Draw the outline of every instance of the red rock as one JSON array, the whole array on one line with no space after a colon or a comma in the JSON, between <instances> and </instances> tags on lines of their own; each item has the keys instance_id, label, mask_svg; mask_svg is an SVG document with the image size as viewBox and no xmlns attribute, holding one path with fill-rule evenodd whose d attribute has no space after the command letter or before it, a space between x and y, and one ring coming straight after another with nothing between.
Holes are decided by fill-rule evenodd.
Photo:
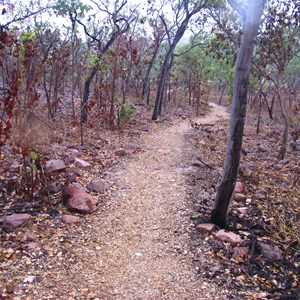
<instances>
[{"instance_id":1,"label":"red rock","mask_svg":"<svg viewBox=\"0 0 300 300\"><path fill-rule=\"evenodd\" d=\"M101 179L97 178L96 178L92 180L87 186L88 189L96 192L102 192L106 191L109 187L108 184Z\"/></svg>"},{"instance_id":2,"label":"red rock","mask_svg":"<svg viewBox=\"0 0 300 300\"><path fill-rule=\"evenodd\" d=\"M244 194L240 193L235 193L233 198L234 198L235 201L240 202L245 202L247 198L246 197Z\"/></svg>"},{"instance_id":3,"label":"red rock","mask_svg":"<svg viewBox=\"0 0 300 300\"><path fill-rule=\"evenodd\" d=\"M8 230L15 230L16 228L21 226L31 219L31 215L29 214L14 214L4 218L3 227L4 228Z\"/></svg>"},{"instance_id":4,"label":"red rock","mask_svg":"<svg viewBox=\"0 0 300 300\"><path fill-rule=\"evenodd\" d=\"M249 254L249 248L247 247L235 247L234 250L234 252L232 256L233 258L239 261L244 261L244 260Z\"/></svg>"},{"instance_id":5,"label":"red rock","mask_svg":"<svg viewBox=\"0 0 300 300\"><path fill-rule=\"evenodd\" d=\"M258 245L260 249L261 254L267 259L271 261L275 261L282 260L282 251L279 247L275 245L276 246L263 242L258 242Z\"/></svg>"},{"instance_id":6,"label":"red rock","mask_svg":"<svg viewBox=\"0 0 300 300\"><path fill-rule=\"evenodd\" d=\"M82 168L86 168L90 167L90 163L76 157L75 159L76 165L77 167Z\"/></svg>"},{"instance_id":7,"label":"red rock","mask_svg":"<svg viewBox=\"0 0 300 300\"><path fill-rule=\"evenodd\" d=\"M229 231L227 233L225 230L221 229L216 233L215 238L220 241L227 242L229 242L231 244L236 245L242 242L242 240L240 236L234 233Z\"/></svg>"},{"instance_id":8,"label":"red rock","mask_svg":"<svg viewBox=\"0 0 300 300\"><path fill-rule=\"evenodd\" d=\"M234 191L236 193L243 193L243 192L245 188L243 183L239 181L237 182L236 183Z\"/></svg>"},{"instance_id":9,"label":"red rock","mask_svg":"<svg viewBox=\"0 0 300 300\"><path fill-rule=\"evenodd\" d=\"M69 224L79 224L80 222L80 218L75 216L69 215L63 215L62 220L64 223Z\"/></svg>"},{"instance_id":10,"label":"red rock","mask_svg":"<svg viewBox=\"0 0 300 300\"><path fill-rule=\"evenodd\" d=\"M95 212L97 210L98 198L87 193L75 186L67 186L69 187L65 187L62 191L62 200L63 202L69 209L83 214Z\"/></svg>"},{"instance_id":11,"label":"red rock","mask_svg":"<svg viewBox=\"0 0 300 300\"><path fill-rule=\"evenodd\" d=\"M57 171L61 171L65 170L67 166L65 164L63 160L50 160L46 162L45 168L48 173L56 172Z\"/></svg>"},{"instance_id":12,"label":"red rock","mask_svg":"<svg viewBox=\"0 0 300 300\"><path fill-rule=\"evenodd\" d=\"M201 232L210 233L211 233L216 229L216 225L211 223L202 223L204 224L200 224L196 226L196 229Z\"/></svg>"}]
</instances>

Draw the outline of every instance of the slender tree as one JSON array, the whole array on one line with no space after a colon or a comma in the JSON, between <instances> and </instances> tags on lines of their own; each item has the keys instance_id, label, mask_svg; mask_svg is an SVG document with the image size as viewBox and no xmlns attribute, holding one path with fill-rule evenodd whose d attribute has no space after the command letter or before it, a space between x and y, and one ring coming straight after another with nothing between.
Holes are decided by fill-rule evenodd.
<instances>
[{"instance_id":1,"label":"slender tree","mask_svg":"<svg viewBox=\"0 0 300 300\"><path fill-rule=\"evenodd\" d=\"M198 13L209 5L211 1L204 0L195 2L187 0L182 0L177 3L173 6L173 10L175 17L174 25L170 28L168 26L164 16L162 14L160 17L165 27L166 32L168 39L168 49L165 55L160 74L159 84L158 85L156 98L155 105L152 117L152 120L157 120L158 116L161 112L164 88L167 76L169 71L172 64L174 51L178 43L184 34L192 17ZM174 29L174 35L171 34Z\"/></svg>"},{"instance_id":2,"label":"slender tree","mask_svg":"<svg viewBox=\"0 0 300 300\"><path fill-rule=\"evenodd\" d=\"M240 160L240 155L242 147L242 141L244 129L246 111L247 97L247 91L249 80L251 62L255 41L259 28L264 7L264 0L249 0L247 7L243 8L236 0L228 0L229 4L238 11L243 19L243 31L241 43L238 54L235 71L233 97L229 131L227 143L227 147L225 160L223 177L219 186L211 215L211 222L222 228L226 228L228 210L236 182Z\"/></svg>"}]
</instances>

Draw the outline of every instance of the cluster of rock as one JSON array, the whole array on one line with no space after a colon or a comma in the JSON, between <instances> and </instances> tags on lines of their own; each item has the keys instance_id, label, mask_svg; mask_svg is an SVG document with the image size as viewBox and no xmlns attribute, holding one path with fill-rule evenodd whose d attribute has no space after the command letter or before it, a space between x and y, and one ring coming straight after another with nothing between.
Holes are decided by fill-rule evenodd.
<instances>
[{"instance_id":1,"label":"cluster of rock","mask_svg":"<svg viewBox=\"0 0 300 300\"><path fill-rule=\"evenodd\" d=\"M242 239L239 235L233 232L222 229L217 231L217 227L215 224L207 223L203 223L196 226L196 230L204 234L208 234L212 235L217 240L226 243L228 243L234 247L232 257L235 260L239 262L247 261L250 251L249 247L242 246L246 241ZM274 261L282 260L282 250L277 246L265 241L259 241L257 244L260 252L267 260ZM252 199L247 199L245 192L245 185L241 182L237 182L235 188L233 195L233 201L240 203L250 203ZM249 207L244 206L242 207L235 208L235 211L242 215L247 215L249 211ZM253 196L256 199L264 199L265 195L261 192L259 192Z\"/></svg>"},{"instance_id":2,"label":"cluster of rock","mask_svg":"<svg viewBox=\"0 0 300 300\"><path fill-rule=\"evenodd\" d=\"M73 148L71 144L65 142L65 145L61 144L61 145L65 150L61 151L61 159L50 159L45 164L44 169L50 180L49 185L50 192L52 194L61 192L61 199L63 204L72 212L83 214L88 214L96 211L99 203L99 197L89 193L92 192L98 194L103 193L109 189L109 185L101 178L94 178L85 187L78 182L77 181L78 177L82 177L85 171L89 171L92 164L80 158L82 153L77 149ZM3 228L7 231L13 231L20 227L28 225L32 220L32 215L25 213L20 214L12 214L3 218L0 220L3 225ZM138 149L133 146L129 145L115 150L115 157L123 157L135 153ZM21 170L21 164L13 160L8 167L0 172L8 172L11 174L18 174ZM80 218L76 216L67 214L61 216L61 220L67 224L76 224L80 223ZM64 174L65 181L69 184L62 187L62 185L58 178L60 174Z\"/></svg>"}]
</instances>

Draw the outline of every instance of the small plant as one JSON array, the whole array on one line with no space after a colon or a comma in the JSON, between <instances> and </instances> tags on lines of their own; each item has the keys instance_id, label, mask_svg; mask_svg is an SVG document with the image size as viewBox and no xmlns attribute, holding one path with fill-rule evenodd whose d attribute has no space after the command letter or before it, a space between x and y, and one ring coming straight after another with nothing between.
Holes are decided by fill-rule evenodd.
<instances>
[{"instance_id":1,"label":"small plant","mask_svg":"<svg viewBox=\"0 0 300 300\"><path fill-rule=\"evenodd\" d=\"M122 104L119 110L118 117L118 122L119 126L123 127L125 123L129 120L131 116L135 114L136 110L127 106L123 104Z\"/></svg>"}]
</instances>

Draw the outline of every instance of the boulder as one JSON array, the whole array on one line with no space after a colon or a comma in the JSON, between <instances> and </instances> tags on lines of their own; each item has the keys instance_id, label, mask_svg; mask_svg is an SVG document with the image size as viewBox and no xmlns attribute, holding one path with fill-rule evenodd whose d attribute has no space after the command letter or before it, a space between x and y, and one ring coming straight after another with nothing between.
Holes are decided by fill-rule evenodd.
<instances>
[{"instance_id":1,"label":"boulder","mask_svg":"<svg viewBox=\"0 0 300 300\"><path fill-rule=\"evenodd\" d=\"M21 226L31 219L31 215L29 214L25 214L15 214L5 217L3 223L3 228L5 228L7 230L15 230L16 228Z\"/></svg>"},{"instance_id":2,"label":"boulder","mask_svg":"<svg viewBox=\"0 0 300 300\"><path fill-rule=\"evenodd\" d=\"M45 169L48 173L52 173L57 171L61 171L65 170L67 166L66 165L63 160L57 160L51 159L53 160L49 160L46 162Z\"/></svg>"},{"instance_id":3,"label":"boulder","mask_svg":"<svg viewBox=\"0 0 300 300\"><path fill-rule=\"evenodd\" d=\"M282 251L278 246L270 244L263 242L258 242L258 247L259 245L260 252L267 260L271 261L275 261L282 260Z\"/></svg>"},{"instance_id":4,"label":"boulder","mask_svg":"<svg viewBox=\"0 0 300 300\"><path fill-rule=\"evenodd\" d=\"M234 233L229 231L227 232L223 229L222 229L218 231L215 236L216 239L223 242L228 242L233 245L236 245L241 243L242 241L241 237L238 235Z\"/></svg>"},{"instance_id":5,"label":"boulder","mask_svg":"<svg viewBox=\"0 0 300 300\"><path fill-rule=\"evenodd\" d=\"M62 200L63 204L71 210L80 213L84 214L91 213L95 212L97 210L98 198L87 193L79 188L75 186L68 186L62 189Z\"/></svg>"},{"instance_id":6,"label":"boulder","mask_svg":"<svg viewBox=\"0 0 300 300\"><path fill-rule=\"evenodd\" d=\"M109 187L108 184L101 179L97 178L96 178L91 181L90 182L87 186L88 189L96 192L102 192L106 191Z\"/></svg>"},{"instance_id":7,"label":"boulder","mask_svg":"<svg viewBox=\"0 0 300 300\"><path fill-rule=\"evenodd\" d=\"M75 159L75 163L78 168L86 168L90 167L90 163L81 159L80 159L76 157Z\"/></svg>"},{"instance_id":8,"label":"boulder","mask_svg":"<svg viewBox=\"0 0 300 300\"><path fill-rule=\"evenodd\" d=\"M203 223L198 225L197 224L196 228L198 231L206 233L211 233L216 229L216 225L211 223Z\"/></svg>"}]
</instances>

